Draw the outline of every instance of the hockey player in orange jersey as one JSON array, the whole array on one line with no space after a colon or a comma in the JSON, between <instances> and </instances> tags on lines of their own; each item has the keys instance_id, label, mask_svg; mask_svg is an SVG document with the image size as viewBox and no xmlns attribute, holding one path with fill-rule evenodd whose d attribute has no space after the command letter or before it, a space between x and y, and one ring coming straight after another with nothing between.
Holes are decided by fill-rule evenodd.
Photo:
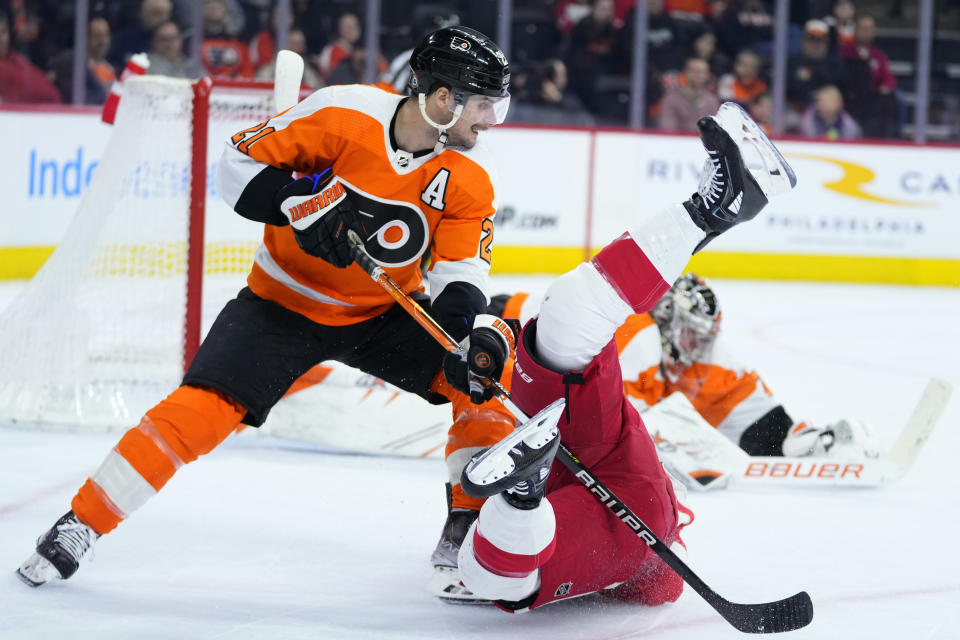
<instances>
[{"instance_id":1,"label":"hockey player in orange jersey","mask_svg":"<svg viewBox=\"0 0 960 640\"><path fill-rule=\"evenodd\" d=\"M266 225L246 287L223 308L177 389L153 408L125 435L73 498L72 509L38 540L36 552L18 569L19 578L33 586L72 575L97 538L107 533L159 491L181 466L214 449L241 424L260 426L270 410L299 377L321 361L337 359L435 403L452 401L455 407L490 399L490 393L475 385L476 366L440 347L354 263L345 238L350 229L361 235L368 252L406 292L423 292L420 265L428 250L431 265L427 275L432 313L450 334L476 348L491 340L486 375L499 375L508 356L489 327L500 319L484 315L493 238L494 194L489 157L478 139L483 131L503 121L509 102L509 65L500 48L486 36L465 27L452 26L429 33L410 55L412 96L404 97L361 85L325 87L287 111L232 136L218 164L219 192L238 214ZM490 446L511 429L509 424L461 436L472 447Z\"/></svg>"}]
</instances>

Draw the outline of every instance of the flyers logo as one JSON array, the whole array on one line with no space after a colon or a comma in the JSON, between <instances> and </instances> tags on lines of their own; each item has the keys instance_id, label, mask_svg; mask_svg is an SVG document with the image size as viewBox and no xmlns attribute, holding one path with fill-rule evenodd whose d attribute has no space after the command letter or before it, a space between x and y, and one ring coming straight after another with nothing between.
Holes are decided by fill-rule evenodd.
<instances>
[{"instance_id":1,"label":"flyers logo","mask_svg":"<svg viewBox=\"0 0 960 640\"><path fill-rule=\"evenodd\" d=\"M452 49L465 52L470 51L472 47L470 42L462 37L454 36L451 41L449 46Z\"/></svg>"},{"instance_id":2,"label":"flyers logo","mask_svg":"<svg viewBox=\"0 0 960 640\"><path fill-rule=\"evenodd\" d=\"M429 231L426 218L419 208L407 202L382 199L361 192L345 181L341 180L346 188L351 202L364 229L364 240L367 251L376 262L384 267L399 267L407 265L419 259L427 249L429 242Z\"/></svg>"}]
</instances>

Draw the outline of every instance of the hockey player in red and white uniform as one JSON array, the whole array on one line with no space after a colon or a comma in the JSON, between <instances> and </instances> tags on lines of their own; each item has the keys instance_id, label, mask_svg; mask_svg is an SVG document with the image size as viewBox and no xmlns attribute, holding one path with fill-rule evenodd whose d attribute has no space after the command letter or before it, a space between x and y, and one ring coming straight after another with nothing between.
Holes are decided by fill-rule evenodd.
<instances>
[{"instance_id":1,"label":"hockey player in red and white uniform","mask_svg":"<svg viewBox=\"0 0 960 640\"><path fill-rule=\"evenodd\" d=\"M423 292L420 262L429 249L431 265L428 275L431 312L453 337L482 342L493 236L494 190L488 152L477 142L481 132L503 121L509 101L510 66L497 44L471 28L452 26L429 33L410 55L412 96L404 97L360 84L320 89L293 108L231 136L218 166L218 190L240 216L264 223L264 234L245 288L224 307L192 361L180 387L148 411L137 426L129 430L73 498L70 510L37 541L36 552L18 569L19 578L33 586L72 576L99 536L109 533L160 490L181 466L214 449L242 424L257 426L300 376L322 361L334 360L357 368L434 403L450 401L456 407L490 398L472 385L466 363L442 349L354 262L347 242L347 231L359 233L370 256L408 293ZM473 447L489 446L510 431L510 425L477 433Z\"/></svg>"},{"instance_id":2,"label":"hockey player in red and white uniform","mask_svg":"<svg viewBox=\"0 0 960 640\"><path fill-rule=\"evenodd\" d=\"M769 196L789 190L795 183L793 172L761 130L739 107L728 103L714 116L699 122L701 138L710 157L700 189L689 200L646 216L587 263L562 276L549 287L536 318L526 323L518 343L512 379L512 400L531 416L561 398L566 402L553 421L529 421L499 443L470 459L460 480L466 492L479 497L490 496L466 534L457 557L462 585L476 596L492 600L502 608L513 611L531 609L564 598L600 591L619 599L653 606L678 599L683 583L635 533L592 497L567 469L551 465L560 440L668 545L680 540L680 509L670 480L659 461L656 448L637 411L626 398L614 335L630 315L649 312L679 275L691 255L718 234L759 214ZM756 173L746 168L740 151L757 153L763 161Z\"/></svg>"},{"instance_id":3,"label":"hockey player in red and white uniform","mask_svg":"<svg viewBox=\"0 0 960 640\"><path fill-rule=\"evenodd\" d=\"M682 275L648 313L629 314L613 335L623 379L623 391L628 401L641 415L674 393L683 393L700 417L751 456L824 456L877 457L879 445L869 426L855 419L844 419L822 427L794 421L755 371L740 364L719 338L723 315L716 294L704 279L692 273ZM473 601L476 597L459 587L456 558L467 530L477 518L481 501L468 498L448 500L448 516L430 561L436 570L428 589L443 599ZM526 324L539 312L541 301L525 293L494 296L488 312ZM460 430L478 430L512 418L503 406L490 403L481 407L467 406L455 416ZM453 442L447 446L447 464L452 478L466 462ZM699 487L682 469L674 469L674 478L691 487ZM503 381L506 386L517 385L517 374L508 368ZM673 463L668 449L659 454L670 469Z\"/></svg>"}]
</instances>

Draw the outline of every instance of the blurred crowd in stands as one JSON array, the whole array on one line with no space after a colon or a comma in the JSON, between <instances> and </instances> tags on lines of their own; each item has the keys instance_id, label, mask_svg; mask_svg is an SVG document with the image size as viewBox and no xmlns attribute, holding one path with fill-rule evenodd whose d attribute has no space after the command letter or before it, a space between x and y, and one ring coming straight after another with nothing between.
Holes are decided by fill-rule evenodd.
<instances>
[{"instance_id":1,"label":"blurred crowd in stands","mask_svg":"<svg viewBox=\"0 0 960 640\"><path fill-rule=\"evenodd\" d=\"M743 105L761 125L769 127L774 106L770 93L774 26L773 0L648 0L645 126L666 131L696 131L696 121L730 99ZM628 122L636 0L513 0L511 62L513 71L511 121L549 124L621 126ZM195 0L202 3L202 33L192 27L192 0L91 0L87 30L84 102L101 105L131 54L147 51L150 62L148 73L187 78L206 76L272 80L278 9L272 0ZM876 45L876 16L857 7L853 0L791 1L787 59L785 132L816 139L901 138L908 111L886 53ZM73 40L75 3L61 0L0 0L0 103L73 103ZM364 0L292 0L286 46L306 59L304 84L311 88L363 81L366 60L363 36ZM496 37L496 0L465 0L437 3L384 0L381 9L380 55L375 63L383 88L404 91L410 47L426 32L441 25L461 23ZM189 56L191 38L201 38L199 64ZM902 2L887 1L885 19L897 15ZM940 0L939 6L953 8L956 2Z\"/></svg>"}]
</instances>

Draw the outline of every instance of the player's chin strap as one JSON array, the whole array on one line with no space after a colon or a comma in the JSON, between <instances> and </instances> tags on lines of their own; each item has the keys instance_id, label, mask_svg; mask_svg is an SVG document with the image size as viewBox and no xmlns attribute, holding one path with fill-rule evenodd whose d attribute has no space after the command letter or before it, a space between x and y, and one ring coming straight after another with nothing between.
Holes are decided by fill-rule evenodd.
<instances>
[{"instance_id":1,"label":"player's chin strap","mask_svg":"<svg viewBox=\"0 0 960 640\"><path fill-rule=\"evenodd\" d=\"M450 122L445 125L438 124L429 117L426 110L426 95L421 92L418 96L418 102L421 115L426 121L430 125L438 130L439 134L438 140L434 148L434 153L440 154L443 151L447 141L447 130L457 122L462 113L464 106L462 102L458 103L453 112L453 117Z\"/></svg>"},{"instance_id":2,"label":"player's chin strap","mask_svg":"<svg viewBox=\"0 0 960 640\"><path fill-rule=\"evenodd\" d=\"M687 565L625 504L587 467L561 442L556 457L589 491L592 495L637 536L726 620L737 629L746 633L777 633L801 628L809 624L813 616L813 603L805 591L778 601L753 604L741 604L730 601L717 594ZM370 257L357 233L349 229L347 233L352 254L357 264L399 304L405 311L446 349L451 352L461 351L462 347ZM529 417L513 403L507 390L496 380L485 379L485 383L494 388L496 396L519 421L529 421Z\"/></svg>"}]
</instances>

